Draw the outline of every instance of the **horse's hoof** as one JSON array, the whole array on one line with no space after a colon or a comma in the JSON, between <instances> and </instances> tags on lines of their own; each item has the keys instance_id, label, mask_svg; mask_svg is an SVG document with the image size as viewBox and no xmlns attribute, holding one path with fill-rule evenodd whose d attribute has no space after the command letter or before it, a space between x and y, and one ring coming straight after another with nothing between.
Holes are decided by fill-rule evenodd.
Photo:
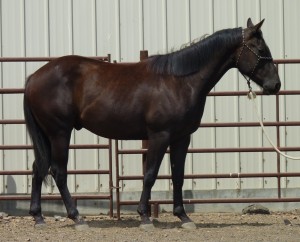
<instances>
[{"instance_id":1,"label":"horse's hoof","mask_svg":"<svg viewBox=\"0 0 300 242\"><path fill-rule=\"evenodd\" d=\"M80 224L75 224L75 230L79 231L83 231L89 229L89 225L86 223L78 223Z\"/></svg>"},{"instance_id":2,"label":"horse's hoof","mask_svg":"<svg viewBox=\"0 0 300 242\"><path fill-rule=\"evenodd\" d=\"M47 227L46 223L35 223L34 228L39 230L43 230L43 229L47 228Z\"/></svg>"},{"instance_id":3,"label":"horse's hoof","mask_svg":"<svg viewBox=\"0 0 300 242\"><path fill-rule=\"evenodd\" d=\"M142 224L138 227L141 227L139 228L145 231L150 231L155 229L154 225L151 223L145 223L147 224Z\"/></svg>"},{"instance_id":4,"label":"horse's hoof","mask_svg":"<svg viewBox=\"0 0 300 242\"><path fill-rule=\"evenodd\" d=\"M194 222L185 222L187 223L183 223L181 226L182 228L190 230L193 230L197 228Z\"/></svg>"}]
</instances>

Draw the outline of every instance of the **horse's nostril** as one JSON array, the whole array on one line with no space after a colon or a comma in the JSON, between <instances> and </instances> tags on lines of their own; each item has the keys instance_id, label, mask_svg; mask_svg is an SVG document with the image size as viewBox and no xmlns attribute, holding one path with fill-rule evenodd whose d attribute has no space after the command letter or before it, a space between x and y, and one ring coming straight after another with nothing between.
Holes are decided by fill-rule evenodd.
<instances>
[{"instance_id":1,"label":"horse's nostril","mask_svg":"<svg viewBox=\"0 0 300 242\"><path fill-rule=\"evenodd\" d=\"M281 84L279 80L278 82L274 83L269 83L271 82L264 84L266 85L263 85L264 94L277 94L279 91L281 87Z\"/></svg>"},{"instance_id":2,"label":"horse's nostril","mask_svg":"<svg viewBox=\"0 0 300 242\"><path fill-rule=\"evenodd\" d=\"M281 83L277 83L276 85L275 83L275 90L278 92L279 91L281 87Z\"/></svg>"}]
</instances>

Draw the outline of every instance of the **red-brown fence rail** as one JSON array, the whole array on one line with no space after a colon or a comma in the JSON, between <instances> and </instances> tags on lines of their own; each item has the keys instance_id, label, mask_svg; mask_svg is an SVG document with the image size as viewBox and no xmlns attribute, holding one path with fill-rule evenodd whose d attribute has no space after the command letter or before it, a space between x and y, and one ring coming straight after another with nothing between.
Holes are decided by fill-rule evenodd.
<instances>
[{"instance_id":1,"label":"red-brown fence rail","mask_svg":"<svg viewBox=\"0 0 300 242\"><path fill-rule=\"evenodd\" d=\"M244 198L196 199L188 199L184 200L184 204L216 203L247 203L270 202L300 202L300 197L287 198L283 198L281 194L281 177L300 177L300 172L281 172L280 159L280 155L277 153L277 171L272 173L241 173L207 174L186 174L184 179L201 179L224 178L253 178L258 177L262 178L267 177L273 177L277 179L277 198ZM121 205L136 205L140 201L126 200L121 201L120 194L120 182L124 180L143 180L143 175L130 176L128 175L121 175L119 172L119 156L126 154L146 154L147 150L147 143L143 141L143 145L142 149L119 149L117 141L116 144L116 181L117 217L120 218ZM280 147L280 126L300 126L300 121L280 121L279 116L279 96L284 95L300 95L300 90L292 90L290 91L280 91L276 96L276 121L272 122L262 122L266 126L271 126L276 127L276 145L278 149L285 152L290 151L300 151L300 147ZM236 153L249 152L275 152L273 148L265 147L256 147L246 148L248 147L234 148L229 147L227 148L192 148L188 150L188 153L225 153L232 152ZM202 123L200 127L214 128L221 127L256 127L260 126L259 122L229 122L225 123ZM211 92L208 96L246 96L248 92L246 91L236 91L232 92ZM173 200L151 200L150 202L154 208L154 216L157 216L158 206L160 204L172 204ZM300 64L300 59L285 59L274 61L278 69L280 64ZM171 179L171 175L159 175L157 179ZM257 95L262 95L262 92L257 92ZM143 157L143 162L145 161Z\"/></svg>"},{"instance_id":2,"label":"red-brown fence rail","mask_svg":"<svg viewBox=\"0 0 300 242\"><path fill-rule=\"evenodd\" d=\"M109 175L108 194L72 194L72 197L75 201L85 199L109 200L109 214L111 218L113 215L113 194L112 190L113 186L112 163L112 141L108 139L108 144L76 144L70 145L70 149L104 149L108 151L109 163L109 168L105 170L69 170L67 174L76 174L87 175L92 174L97 175ZM58 57L0 57L0 62L39 62L50 61ZM32 170L0 170L0 175L32 175ZM27 200L31 199L29 195L19 195L15 194L11 195L1 194L0 200ZM32 145L0 145L0 150L23 150L32 149ZM0 94L24 94L24 89L22 88L0 88ZM24 120L10 119L1 119L0 124L25 124ZM42 200L61 200L61 195L42 195ZM102 61L110 62L110 54L106 56L89 57L95 59Z\"/></svg>"}]
</instances>

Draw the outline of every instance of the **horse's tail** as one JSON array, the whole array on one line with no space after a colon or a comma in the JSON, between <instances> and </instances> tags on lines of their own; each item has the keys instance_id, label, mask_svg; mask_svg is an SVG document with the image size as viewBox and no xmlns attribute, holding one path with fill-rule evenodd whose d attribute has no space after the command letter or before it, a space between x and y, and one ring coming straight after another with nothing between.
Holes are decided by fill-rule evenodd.
<instances>
[{"instance_id":1,"label":"horse's tail","mask_svg":"<svg viewBox=\"0 0 300 242\"><path fill-rule=\"evenodd\" d=\"M33 145L35 160L33 169L36 169L39 177L44 180L45 183L47 183L46 178L50 166L51 154L50 156L51 149L50 144L48 139L37 122L35 118L32 113L30 106L27 101L26 90L27 83L29 82L30 78L31 77L29 77L26 82L23 105L26 126Z\"/></svg>"}]
</instances>

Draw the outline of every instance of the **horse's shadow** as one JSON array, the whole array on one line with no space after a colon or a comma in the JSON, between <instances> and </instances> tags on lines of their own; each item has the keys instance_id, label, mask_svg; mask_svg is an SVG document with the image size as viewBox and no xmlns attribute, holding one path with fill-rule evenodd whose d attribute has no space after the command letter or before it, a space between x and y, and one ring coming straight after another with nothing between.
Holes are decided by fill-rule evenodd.
<instances>
[{"instance_id":1,"label":"horse's shadow","mask_svg":"<svg viewBox=\"0 0 300 242\"><path fill-rule=\"evenodd\" d=\"M127 219L116 220L112 220L108 219L98 220L88 221L87 224L88 224L90 228L110 228L114 227L121 228L136 228L140 226L140 219L139 219L125 218ZM215 228L238 227L242 226L247 227L258 227L271 226L274 224L270 223L259 223L255 222L251 223L247 222L239 223L218 223L208 222L205 222L201 223L196 223L196 227L199 229L204 228ZM162 221L154 218L153 223L155 228L160 229L172 229L181 228L181 222L179 221Z\"/></svg>"}]
</instances>

